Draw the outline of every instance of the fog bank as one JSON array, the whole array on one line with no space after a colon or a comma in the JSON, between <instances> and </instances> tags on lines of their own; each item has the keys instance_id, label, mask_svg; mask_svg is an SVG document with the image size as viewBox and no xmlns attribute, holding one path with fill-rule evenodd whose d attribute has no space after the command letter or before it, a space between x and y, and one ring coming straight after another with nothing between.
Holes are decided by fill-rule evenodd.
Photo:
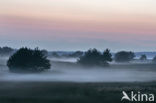
<instances>
[{"instance_id":1,"label":"fog bank","mask_svg":"<svg viewBox=\"0 0 156 103\"><path fill-rule=\"evenodd\" d=\"M127 67L120 68L119 66L111 66L106 68L98 67L85 67L77 65L73 63L65 63L67 62L62 63L52 62L52 66L50 70L39 73L27 74L10 73L6 65L5 64L1 64L0 67L0 81L42 81L67 82L136 82L155 81L156 79L156 71L152 69L148 68L142 68L134 69L130 67L127 66Z\"/></svg>"}]
</instances>

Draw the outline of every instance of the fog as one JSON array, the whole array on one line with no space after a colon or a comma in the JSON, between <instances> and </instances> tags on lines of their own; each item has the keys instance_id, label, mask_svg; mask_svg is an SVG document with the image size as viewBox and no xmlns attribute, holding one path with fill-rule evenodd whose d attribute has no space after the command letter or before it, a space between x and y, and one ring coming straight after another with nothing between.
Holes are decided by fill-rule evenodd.
<instances>
[{"instance_id":1,"label":"fog","mask_svg":"<svg viewBox=\"0 0 156 103\"><path fill-rule=\"evenodd\" d=\"M2 59L4 60L0 60L1 61L0 66L0 81L42 81L67 82L140 82L155 81L156 79L156 71L152 69L148 68L136 68L136 69L129 67L119 68L119 66L111 66L106 68L98 67L84 67L71 62L72 63L66 62L57 62L51 61L52 65L51 69L40 73L25 74L13 73L9 72L9 71L6 65L6 59Z\"/></svg>"},{"instance_id":2,"label":"fog","mask_svg":"<svg viewBox=\"0 0 156 103\"><path fill-rule=\"evenodd\" d=\"M64 57L60 58L47 58L52 61L65 62L70 62L74 63L78 61L76 60L79 58L67 58Z\"/></svg>"}]
</instances>

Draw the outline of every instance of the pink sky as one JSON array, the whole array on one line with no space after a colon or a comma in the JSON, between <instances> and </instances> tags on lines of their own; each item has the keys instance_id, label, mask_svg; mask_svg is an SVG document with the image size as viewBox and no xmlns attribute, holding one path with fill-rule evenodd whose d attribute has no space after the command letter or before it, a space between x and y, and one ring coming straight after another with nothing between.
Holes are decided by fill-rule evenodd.
<instances>
[{"instance_id":1,"label":"pink sky","mask_svg":"<svg viewBox=\"0 0 156 103\"><path fill-rule=\"evenodd\" d=\"M32 41L33 41L32 47L37 46L44 48L52 50L55 49L60 50L64 49L69 50L82 49L82 50L94 47L101 49L108 47L115 51L123 49L130 50L130 49L138 51L154 51L156 48L156 0L0 0L0 27L1 45L8 45L16 47L19 47L23 45L29 46ZM48 47L47 41L49 43L53 43L53 47ZM64 44L64 47L60 46L59 40ZM12 43L8 43L10 40ZM30 41L27 43L24 41Z\"/></svg>"}]
</instances>

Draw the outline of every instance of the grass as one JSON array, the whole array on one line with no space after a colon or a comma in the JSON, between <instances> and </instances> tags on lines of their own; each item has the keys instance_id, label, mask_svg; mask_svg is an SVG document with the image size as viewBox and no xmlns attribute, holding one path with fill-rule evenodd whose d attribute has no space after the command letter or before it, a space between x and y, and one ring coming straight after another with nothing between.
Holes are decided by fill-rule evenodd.
<instances>
[{"instance_id":1,"label":"grass","mask_svg":"<svg viewBox=\"0 0 156 103\"><path fill-rule=\"evenodd\" d=\"M0 103L121 103L122 92L123 90L127 92L128 93L131 91L139 91L143 93L152 93L156 94L156 82L140 83L84 83L56 82L0 82Z\"/></svg>"},{"instance_id":2,"label":"grass","mask_svg":"<svg viewBox=\"0 0 156 103\"><path fill-rule=\"evenodd\" d=\"M156 82L144 82L124 83L81 83L61 82L6 82L0 81L0 103L129 103L126 101L121 102L122 92L123 91L127 91L125 92L130 93L132 91L136 91L136 92L140 91L142 93L151 93L156 94ZM120 65L110 65L109 69L114 69L118 68L123 69L141 69L139 70L145 69L155 71L156 64L134 64L126 65L128 64L122 65L124 64ZM52 62L52 67L57 69L65 67L67 68L76 69L81 67L82 68L87 68L82 66L75 63L56 62ZM1 64L1 68L6 68L6 66L2 65Z\"/></svg>"}]
</instances>

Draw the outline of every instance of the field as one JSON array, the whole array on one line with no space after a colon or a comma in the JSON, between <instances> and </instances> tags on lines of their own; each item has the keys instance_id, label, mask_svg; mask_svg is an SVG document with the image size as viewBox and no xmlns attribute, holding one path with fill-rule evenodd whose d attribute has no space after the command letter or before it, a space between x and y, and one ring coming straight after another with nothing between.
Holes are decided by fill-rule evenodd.
<instances>
[{"instance_id":1,"label":"field","mask_svg":"<svg viewBox=\"0 0 156 103\"><path fill-rule=\"evenodd\" d=\"M60 62L52 61L52 66L51 70L40 73L34 74L22 74L10 73L5 63L1 62L0 67L0 103L121 103L121 99L123 95L121 91L125 91L129 94L132 91L136 92L156 94L156 81L155 83L156 77L156 64L112 64L108 67L86 67L79 65L75 63L64 62ZM127 101L122 101L122 103L130 103Z\"/></svg>"},{"instance_id":2,"label":"field","mask_svg":"<svg viewBox=\"0 0 156 103\"><path fill-rule=\"evenodd\" d=\"M123 90L129 93L130 91L134 91L138 92L139 91L143 93L156 93L156 82L136 83L75 83L67 82L69 83L59 82L1 82L0 89L0 103L121 103L122 92ZM124 102L128 103L127 101Z\"/></svg>"}]
</instances>

